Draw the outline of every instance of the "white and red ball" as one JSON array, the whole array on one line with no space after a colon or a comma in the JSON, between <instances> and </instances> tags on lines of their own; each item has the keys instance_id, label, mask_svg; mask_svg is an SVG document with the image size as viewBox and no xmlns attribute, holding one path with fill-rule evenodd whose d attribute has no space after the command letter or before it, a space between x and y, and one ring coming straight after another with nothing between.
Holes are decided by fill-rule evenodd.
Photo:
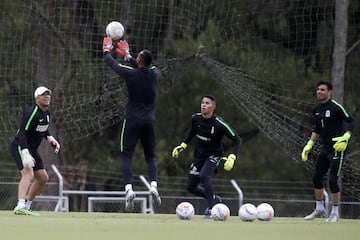
<instances>
[{"instance_id":1,"label":"white and red ball","mask_svg":"<svg viewBox=\"0 0 360 240\"><path fill-rule=\"evenodd\" d=\"M238 214L241 220L244 221L252 222L253 221L257 218L257 207L254 205L250 203L244 203L239 209L239 210Z\"/></svg>"},{"instance_id":2,"label":"white and red ball","mask_svg":"<svg viewBox=\"0 0 360 240\"><path fill-rule=\"evenodd\" d=\"M124 27L120 22L116 21L111 21L106 27L106 35L112 39L112 40L116 41L122 38L124 34Z\"/></svg>"},{"instance_id":3,"label":"white and red ball","mask_svg":"<svg viewBox=\"0 0 360 240\"><path fill-rule=\"evenodd\" d=\"M177 215L179 219L184 220L189 220L193 217L195 213L195 209L193 205L189 202L181 202L181 203L177 205L176 210L176 215Z\"/></svg>"},{"instance_id":4,"label":"white and red ball","mask_svg":"<svg viewBox=\"0 0 360 240\"><path fill-rule=\"evenodd\" d=\"M216 221L226 221L230 216L230 209L226 205L222 203L218 203L213 206L211 210L211 218L215 220Z\"/></svg>"},{"instance_id":5,"label":"white and red ball","mask_svg":"<svg viewBox=\"0 0 360 240\"><path fill-rule=\"evenodd\" d=\"M268 203L262 203L257 206L257 218L262 221L270 221L274 216L274 210L272 206Z\"/></svg>"}]
</instances>

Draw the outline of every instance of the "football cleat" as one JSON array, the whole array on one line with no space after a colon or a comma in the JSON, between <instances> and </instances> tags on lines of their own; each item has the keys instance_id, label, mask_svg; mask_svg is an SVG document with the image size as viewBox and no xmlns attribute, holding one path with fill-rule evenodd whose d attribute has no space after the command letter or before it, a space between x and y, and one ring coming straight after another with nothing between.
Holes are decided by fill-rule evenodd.
<instances>
[{"instance_id":1,"label":"football cleat","mask_svg":"<svg viewBox=\"0 0 360 240\"><path fill-rule=\"evenodd\" d=\"M132 191L131 189L126 191L125 202L125 211L128 212L132 212L134 209L134 200L136 196L136 195L133 190Z\"/></svg>"},{"instance_id":2,"label":"football cleat","mask_svg":"<svg viewBox=\"0 0 360 240\"><path fill-rule=\"evenodd\" d=\"M324 217L326 214L325 210L319 211L315 209L311 214L308 215L303 219L308 220L312 220L317 217Z\"/></svg>"},{"instance_id":3,"label":"football cleat","mask_svg":"<svg viewBox=\"0 0 360 240\"><path fill-rule=\"evenodd\" d=\"M337 214L332 214L329 216L330 217L326 219L326 222L338 222L340 218L339 217Z\"/></svg>"},{"instance_id":4,"label":"football cleat","mask_svg":"<svg viewBox=\"0 0 360 240\"><path fill-rule=\"evenodd\" d=\"M152 195L153 199L153 203L154 207L159 207L161 204L161 198L158 192L157 188L152 186L150 189L150 194Z\"/></svg>"},{"instance_id":5,"label":"football cleat","mask_svg":"<svg viewBox=\"0 0 360 240\"><path fill-rule=\"evenodd\" d=\"M21 208L15 207L13 212L14 212L15 215L22 215L35 216L39 216L41 215L32 211L33 210L28 210L24 208Z\"/></svg>"},{"instance_id":6,"label":"football cleat","mask_svg":"<svg viewBox=\"0 0 360 240\"><path fill-rule=\"evenodd\" d=\"M206 207L204 214L204 219L211 219L211 209L207 208Z\"/></svg>"}]
</instances>

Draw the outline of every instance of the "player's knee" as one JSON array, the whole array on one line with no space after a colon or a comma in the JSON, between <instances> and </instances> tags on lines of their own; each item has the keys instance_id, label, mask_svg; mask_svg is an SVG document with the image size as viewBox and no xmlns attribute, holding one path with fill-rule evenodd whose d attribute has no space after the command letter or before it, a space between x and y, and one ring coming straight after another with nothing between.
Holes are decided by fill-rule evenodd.
<instances>
[{"instance_id":1,"label":"player's knee","mask_svg":"<svg viewBox=\"0 0 360 240\"><path fill-rule=\"evenodd\" d=\"M320 189L324 187L323 185L322 178L319 176L318 175L314 175L312 179L313 180L313 184L315 189Z\"/></svg>"},{"instance_id":2,"label":"player's knee","mask_svg":"<svg viewBox=\"0 0 360 240\"><path fill-rule=\"evenodd\" d=\"M200 178L200 182L204 184L208 183L210 181L210 177L208 175L204 174L200 174L199 176Z\"/></svg>"}]
</instances>

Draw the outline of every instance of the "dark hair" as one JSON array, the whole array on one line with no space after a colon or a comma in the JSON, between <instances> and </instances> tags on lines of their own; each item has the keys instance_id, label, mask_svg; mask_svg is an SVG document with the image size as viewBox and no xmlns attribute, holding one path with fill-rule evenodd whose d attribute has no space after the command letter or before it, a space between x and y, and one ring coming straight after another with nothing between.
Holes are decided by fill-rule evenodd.
<instances>
[{"instance_id":1,"label":"dark hair","mask_svg":"<svg viewBox=\"0 0 360 240\"><path fill-rule=\"evenodd\" d=\"M203 98L205 98L205 97L210 99L215 102L216 102L216 97L212 94L206 94L208 95L204 95Z\"/></svg>"},{"instance_id":2,"label":"dark hair","mask_svg":"<svg viewBox=\"0 0 360 240\"><path fill-rule=\"evenodd\" d=\"M326 85L328 89L328 90L332 90L333 86L329 81L321 80L316 84L316 87L319 87L319 85Z\"/></svg>"},{"instance_id":3,"label":"dark hair","mask_svg":"<svg viewBox=\"0 0 360 240\"><path fill-rule=\"evenodd\" d=\"M150 51L146 49L142 50L140 53L140 57L143 62L145 66L150 66L150 65L152 62L153 56L151 52L152 51Z\"/></svg>"}]
</instances>

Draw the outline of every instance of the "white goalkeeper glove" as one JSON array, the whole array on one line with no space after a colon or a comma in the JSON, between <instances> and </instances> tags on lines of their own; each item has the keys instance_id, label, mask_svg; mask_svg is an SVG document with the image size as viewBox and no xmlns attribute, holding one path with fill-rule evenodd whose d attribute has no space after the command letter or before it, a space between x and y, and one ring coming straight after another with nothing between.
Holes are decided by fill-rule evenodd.
<instances>
[{"instance_id":1,"label":"white goalkeeper glove","mask_svg":"<svg viewBox=\"0 0 360 240\"><path fill-rule=\"evenodd\" d=\"M26 148L25 148L21 150L22 154L22 163L25 169L26 168L30 168L34 167L35 163L35 160L34 159L29 152L30 151Z\"/></svg>"},{"instance_id":2,"label":"white goalkeeper glove","mask_svg":"<svg viewBox=\"0 0 360 240\"><path fill-rule=\"evenodd\" d=\"M58 154L58 153L60 149L60 145L53 136L47 136L47 139L49 143L50 143L54 150L54 153L57 154Z\"/></svg>"}]
</instances>

